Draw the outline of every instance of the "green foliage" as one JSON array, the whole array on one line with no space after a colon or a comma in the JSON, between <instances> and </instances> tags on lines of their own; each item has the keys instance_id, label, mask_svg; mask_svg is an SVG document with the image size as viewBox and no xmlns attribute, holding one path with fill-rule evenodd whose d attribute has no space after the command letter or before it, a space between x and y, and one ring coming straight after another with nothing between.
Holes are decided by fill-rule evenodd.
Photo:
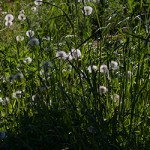
<instances>
[{"instance_id":1,"label":"green foliage","mask_svg":"<svg viewBox=\"0 0 150 150\"><path fill-rule=\"evenodd\" d=\"M63 150L71 149L72 150L130 150L128 149L147 150L150 148L149 140L150 124L149 125L150 113L149 103L150 97L150 72L149 68L150 62L149 28L150 18L148 2L142 1L109 1L85 2L69 1L61 2L56 0L55 3L48 0L37 6L31 1L17 1L9 3L1 2L0 22L2 22L0 32L0 120L0 149L9 150L19 149L40 150L54 149ZM5 11L14 15L12 26L5 26ZM84 6L91 6L93 10L89 15L83 10ZM26 16L25 20L19 20L18 16L20 13ZM29 30L35 31L33 37L26 35ZM19 41L16 36L22 36L25 38ZM81 55L76 53L76 49L80 50ZM64 52L69 54L63 58Z\"/></svg>"}]
</instances>

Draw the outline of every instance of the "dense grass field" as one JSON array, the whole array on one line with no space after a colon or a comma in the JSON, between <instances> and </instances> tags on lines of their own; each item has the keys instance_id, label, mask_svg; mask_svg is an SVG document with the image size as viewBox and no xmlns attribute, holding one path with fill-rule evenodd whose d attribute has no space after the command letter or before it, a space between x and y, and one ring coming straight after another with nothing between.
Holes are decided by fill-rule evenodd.
<instances>
[{"instance_id":1,"label":"dense grass field","mask_svg":"<svg viewBox=\"0 0 150 150\"><path fill-rule=\"evenodd\" d=\"M41 1L23 0L1 0L0 3L0 150L150 150L150 4L149 0L92 0L45 0Z\"/></svg>"}]
</instances>

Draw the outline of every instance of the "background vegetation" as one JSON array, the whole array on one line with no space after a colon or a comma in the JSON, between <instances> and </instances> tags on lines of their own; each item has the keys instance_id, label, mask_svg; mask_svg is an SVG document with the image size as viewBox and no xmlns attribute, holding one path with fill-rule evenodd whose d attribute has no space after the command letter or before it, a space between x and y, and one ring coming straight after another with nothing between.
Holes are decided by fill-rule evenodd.
<instances>
[{"instance_id":1,"label":"background vegetation","mask_svg":"<svg viewBox=\"0 0 150 150\"><path fill-rule=\"evenodd\" d=\"M11 2L1 1L0 20L0 131L0 149L9 150L24 150L45 150L49 149L60 150L141 150L150 150L150 56L150 6L148 0L122 0L109 1L105 0L93 2L91 1L83 1L79 2L74 0L54 1L46 0L40 5L35 5L34 1L18 1ZM58 52L63 51L68 54L72 49L81 51L81 56L73 60L61 57L57 57ZM5 18L6 14L12 14L14 18L12 26L5 26ZM83 6L91 6L93 10L90 15L84 15ZM35 33L33 37L26 36L27 30L31 30ZM24 14L26 18L21 20L17 19L19 14ZM17 40L17 36L24 37L24 40ZM92 70L89 67L95 65Z\"/></svg>"}]
</instances>

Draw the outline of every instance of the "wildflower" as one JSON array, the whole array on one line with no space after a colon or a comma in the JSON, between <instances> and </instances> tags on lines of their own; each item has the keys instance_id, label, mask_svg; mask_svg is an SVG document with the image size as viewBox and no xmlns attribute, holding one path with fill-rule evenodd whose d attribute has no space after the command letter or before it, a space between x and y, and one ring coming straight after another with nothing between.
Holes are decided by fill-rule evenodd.
<instances>
[{"instance_id":1,"label":"wildflower","mask_svg":"<svg viewBox=\"0 0 150 150\"><path fill-rule=\"evenodd\" d=\"M71 53L71 55L75 60L79 60L77 59L81 58L81 51L78 49L72 49L70 55Z\"/></svg>"},{"instance_id":2,"label":"wildflower","mask_svg":"<svg viewBox=\"0 0 150 150\"><path fill-rule=\"evenodd\" d=\"M28 64L32 62L32 61L31 57L27 57L22 61L27 64Z\"/></svg>"},{"instance_id":3,"label":"wildflower","mask_svg":"<svg viewBox=\"0 0 150 150\"><path fill-rule=\"evenodd\" d=\"M26 32L27 37L31 38L32 37L33 37L35 33L33 32L35 31L29 30L27 31Z\"/></svg>"},{"instance_id":4,"label":"wildflower","mask_svg":"<svg viewBox=\"0 0 150 150\"><path fill-rule=\"evenodd\" d=\"M35 38L31 38L28 44L30 45L28 46L35 46L40 44L39 39Z\"/></svg>"},{"instance_id":5,"label":"wildflower","mask_svg":"<svg viewBox=\"0 0 150 150\"><path fill-rule=\"evenodd\" d=\"M113 70L117 70L119 68L118 64L119 63L115 61L111 61L110 64L110 68Z\"/></svg>"},{"instance_id":6,"label":"wildflower","mask_svg":"<svg viewBox=\"0 0 150 150\"><path fill-rule=\"evenodd\" d=\"M12 98L21 98L23 94L22 91L18 91L14 92L12 96L14 97Z\"/></svg>"},{"instance_id":7,"label":"wildflower","mask_svg":"<svg viewBox=\"0 0 150 150\"><path fill-rule=\"evenodd\" d=\"M14 77L15 80L21 81L24 77L25 76L21 73L17 73Z\"/></svg>"},{"instance_id":8,"label":"wildflower","mask_svg":"<svg viewBox=\"0 0 150 150\"><path fill-rule=\"evenodd\" d=\"M9 27L13 25L12 21L7 21L4 23L6 24L4 25Z\"/></svg>"},{"instance_id":9,"label":"wildflower","mask_svg":"<svg viewBox=\"0 0 150 150\"><path fill-rule=\"evenodd\" d=\"M26 18L25 14L22 13L18 15L18 19L21 20L25 20Z\"/></svg>"},{"instance_id":10,"label":"wildflower","mask_svg":"<svg viewBox=\"0 0 150 150\"><path fill-rule=\"evenodd\" d=\"M90 65L88 68L89 73L93 73L91 72L97 70L97 66L93 65Z\"/></svg>"},{"instance_id":11,"label":"wildflower","mask_svg":"<svg viewBox=\"0 0 150 150\"><path fill-rule=\"evenodd\" d=\"M5 16L5 20L8 21L12 22L14 20L14 16L12 14L8 14Z\"/></svg>"},{"instance_id":12,"label":"wildflower","mask_svg":"<svg viewBox=\"0 0 150 150\"><path fill-rule=\"evenodd\" d=\"M24 40L24 37L19 35L20 36L16 36L16 41L19 41L17 42L22 41Z\"/></svg>"},{"instance_id":13,"label":"wildflower","mask_svg":"<svg viewBox=\"0 0 150 150\"><path fill-rule=\"evenodd\" d=\"M60 59L64 59L64 61L67 57L67 56L66 52L62 51L58 51L56 54L56 57Z\"/></svg>"},{"instance_id":14,"label":"wildflower","mask_svg":"<svg viewBox=\"0 0 150 150\"><path fill-rule=\"evenodd\" d=\"M36 0L34 1L35 5L39 6L37 5L41 5L43 0Z\"/></svg>"},{"instance_id":15,"label":"wildflower","mask_svg":"<svg viewBox=\"0 0 150 150\"><path fill-rule=\"evenodd\" d=\"M100 86L99 88L99 92L102 94L104 94L108 92L108 89L104 86Z\"/></svg>"},{"instance_id":16,"label":"wildflower","mask_svg":"<svg viewBox=\"0 0 150 150\"><path fill-rule=\"evenodd\" d=\"M103 73L108 73L109 70L108 69L107 65L104 64L100 66L100 72Z\"/></svg>"},{"instance_id":17,"label":"wildflower","mask_svg":"<svg viewBox=\"0 0 150 150\"><path fill-rule=\"evenodd\" d=\"M84 15L91 15L93 10L94 9L90 6L84 6L82 12Z\"/></svg>"}]
</instances>

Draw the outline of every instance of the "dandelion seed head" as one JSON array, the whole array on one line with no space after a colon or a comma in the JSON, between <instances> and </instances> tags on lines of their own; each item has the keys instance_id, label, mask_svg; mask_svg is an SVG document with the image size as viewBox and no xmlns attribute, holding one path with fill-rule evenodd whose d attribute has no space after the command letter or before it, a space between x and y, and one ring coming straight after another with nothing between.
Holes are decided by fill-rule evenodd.
<instances>
[{"instance_id":1,"label":"dandelion seed head","mask_svg":"<svg viewBox=\"0 0 150 150\"><path fill-rule=\"evenodd\" d=\"M29 30L26 31L26 36L30 38L34 36L35 33L33 32L35 31Z\"/></svg>"},{"instance_id":2,"label":"dandelion seed head","mask_svg":"<svg viewBox=\"0 0 150 150\"><path fill-rule=\"evenodd\" d=\"M11 21L7 21L4 23L6 24L4 25L9 27L13 25L13 22Z\"/></svg>"},{"instance_id":3,"label":"dandelion seed head","mask_svg":"<svg viewBox=\"0 0 150 150\"><path fill-rule=\"evenodd\" d=\"M82 12L84 15L91 15L93 10L94 9L90 6L84 6Z\"/></svg>"},{"instance_id":4,"label":"dandelion seed head","mask_svg":"<svg viewBox=\"0 0 150 150\"><path fill-rule=\"evenodd\" d=\"M41 68L46 69L51 68L52 67L52 63L49 61L46 60L41 63Z\"/></svg>"},{"instance_id":5,"label":"dandelion seed head","mask_svg":"<svg viewBox=\"0 0 150 150\"><path fill-rule=\"evenodd\" d=\"M21 81L24 77L23 73L18 73L14 75L14 79L18 81Z\"/></svg>"},{"instance_id":6,"label":"dandelion seed head","mask_svg":"<svg viewBox=\"0 0 150 150\"><path fill-rule=\"evenodd\" d=\"M26 20L26 18L25 14L22 13L18 15L18 19L24 21L22 20Z\"/></svg>"},{"instance_id":7,"label":"dandelion seed head","mask_svg":"<svg viewBox=\"0 0 150 150\"><path fill-rule=\"evenodd\" d=\"M115 102L118 102L120 98L120 96L119 95L115 93L116 94L111 95L111 99Z\"/></svg>"},{"instance_id":8,"label":"dandelion seed head","mask_svg":"<svg viewBox=\"0 0 150 150\"><path fill-rule=\"evenodd\" d=\"M79 60L77 59L81 58L81 51L78 49L72 49L70 54L72 54L70 55L74 58L72 59Z\"/></svg>"},{"instance_id":9,"label":"dandelion seed head","mask_svg":"<svg viewBox=\"0 0 150 150\"><path fill-rule=\"evenodd\" d=\"M5 20L9 22L12 22L14 20L14 16L12 14L8 14L5 16Z\"/></svg>"},{"instance_id":10,"label":"dandelion seed head","mask_svg":"<svg viewBox=\"0 0 150 150\"><path fill-rule=\"evenodd\" d=\"M17 36L16 37L16 41L19 41L17 42L22 41L24 40L24 36L19 35Z\"/></svg>"},{"instance_id":11,"label":"dandelion seed head","mask_svg":"<svg viewBox=\"0 0 150 150\"><path fill-rule=\"evenodd\" d=\"M58 51L56 52L56 56L58 59L62 59L66 60L67 56L66 52L62 51Z\"/></svg>"},{"instance_id":12,"label":"dandelion seed head","mask_svg":"<svg viewBox=\"0 0 150 150\"><path fill-rule=\"evenodd\" d=\"M110 68L113 70L117 70L119 68L118 64L119 63L115 61L111 61L110 64Z\"/></svg>"},{"instance_id":13,"label":"dandelion seed head","mask_svg":"<svg viewBox=\"0 0 150 150\"><path fill-rule=\"evenodd\" d=\"M30 8L32 9L31 10L35 13L37 12L37 8L34 6Z\"/></svg>"},{"instance_id":14,"label":"dandelion seed head","mask_svg":"<svg viewBox=\"0 0 150 150\"><path fill-rule=\"evenodd\" d=\"M100 86L99 89L100 94L104 94L108 92L108 89L104 86Z\"/></svg>"},{"instance_id":15,"label":"dandelion seed head","mask_svg":"<svg viewBox=\"0 0 150 150\"><path fill-rule=\"evenodd\" d=\"M70 52L69 52L66 59L70 61L73 59L73 58Z\"/></svg>"},{"instance_id":16,"label":"dandelion seed head","mask_svg":"<svg viewBox=\"0 0 150 150\"><path fill-rule=\"evenodd\" d=\"M31 46L35 46L40 44L39 39L35 38L31 38L28 43L30 47Z\"/></svg>"},{"instance_id":17,"label":"dandelion seed head","mask_svg":"<svg viewBox=\"0 0 150 150\"><path fill-rule=\"evenodd\" d=\"M127 74L128 78L131 78L133 75L134 74L130 71L128 71Z\"/></svg>"},{"instance_id":18,"label":"dandelion seed head","mask_svg":"<svg viewBox=\"0 0 150 150\"><path fill-rule=\"evenodd\" d=\"M42 1L44 0L35 0L34 3L34 4L38 6L38 5L42 5Z\"/></svg>"},{"instance_id":19,"label":"dandelion seed head","mask_svg":"<svg viewBox=\"0 0 150 150\"><path fill-rule=\"evenodd\" d=\"M92 73L92 71L96 71L97 70L97 66L93 65L90 65L87 70L88 70L89 73Z\"/></svg>"},{"instance_id":20,"label":"dandelion seed head","mask_svg":"<svg viewBox=\"0 0 150 150\"><path fill-rule=\"evenodd\" d=\"M32 62L32 58L30 57L26 57L23 61L24 63L29 64Z\"/></svg>"},{"instance_id":21,"label":"dandelion seed head","mask_svg":"<svg viewBox=\"0 0 150 150\"><path fill-rule=\"evenodd\" d=\"M23 94L22 91L17 91L13 93L12 97L15 98L21 98Z\"/></svg>"},{"instance_id":22,"label":"dandelion seed head","mask_svg":"<svg viewBox=\"0 0 150 150\"><path fill-rule=\"evenodd\" d=\"M23 14L26 12L23 10L24 9L20 10L20 12L18 13Z\"/></svg>"},{"instance_id":23,"label":"dandelion seed head","mask_svg":"<svg viewBox=\"0 0 150 150\"><path fill-rule=\"evenodd\" d=\"M104 64L100 66L100 72L103 73L108 73L109 70L108 69L107 65Z\"/></svg>"}]
</instances>

